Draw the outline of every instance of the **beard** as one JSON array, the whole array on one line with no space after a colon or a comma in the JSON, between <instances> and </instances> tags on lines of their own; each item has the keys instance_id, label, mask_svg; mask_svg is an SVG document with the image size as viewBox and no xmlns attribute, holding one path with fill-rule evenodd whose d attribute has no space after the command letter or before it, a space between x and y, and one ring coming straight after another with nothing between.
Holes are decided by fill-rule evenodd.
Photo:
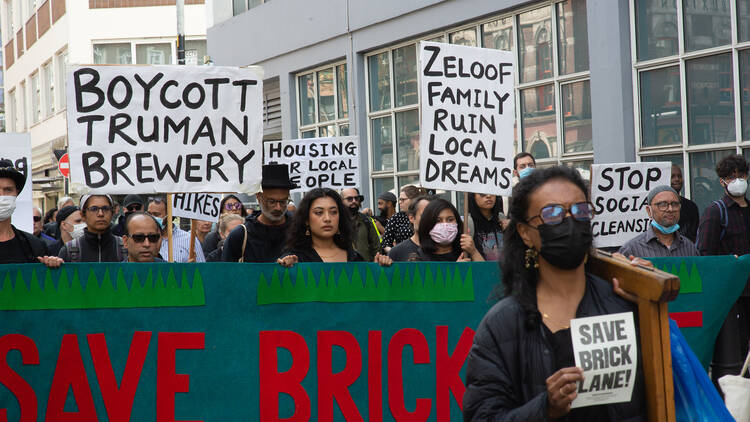
<instances>
[{"instance_id":1,"label":"beard","mask_svg":"<svg viewBox=\"0 0 750 422\"><path fill-rule=\"evenodd\" d=\"M379 217L384 218L384 219L388 217L388 210L386 209L379 209Z\"/></svg>"}]
</instances>

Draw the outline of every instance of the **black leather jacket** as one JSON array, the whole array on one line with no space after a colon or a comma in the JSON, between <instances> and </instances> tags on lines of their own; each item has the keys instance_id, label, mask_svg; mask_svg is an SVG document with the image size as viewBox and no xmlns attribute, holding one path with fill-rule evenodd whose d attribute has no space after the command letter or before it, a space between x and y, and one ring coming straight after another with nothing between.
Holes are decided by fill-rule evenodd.
<instances>
[{"instance_id":1,"label":"black leather jacket","mask_svg":"<svg viewBox=\"0 0 750 422\"><path fill-rule=\"evenodd\" d=\"M508 297L493 306L480 323L474 338L474 343L467 359L466 380L466 391L463 397L464 421L547 421L547 399L546 379L556 371L553 350L541 325L530 330L525 327L526 316L516 297ZM616 295L610 283L592 275L587 275L586 291L578 307L576 317L584 317L634 311L635 306ZM635 384L630 402L608 405L606 411L610 421L646 421L642 360L639 344L638 365ZM633 318L638 322L637 313Z\"/></svg>"}]
</instances>

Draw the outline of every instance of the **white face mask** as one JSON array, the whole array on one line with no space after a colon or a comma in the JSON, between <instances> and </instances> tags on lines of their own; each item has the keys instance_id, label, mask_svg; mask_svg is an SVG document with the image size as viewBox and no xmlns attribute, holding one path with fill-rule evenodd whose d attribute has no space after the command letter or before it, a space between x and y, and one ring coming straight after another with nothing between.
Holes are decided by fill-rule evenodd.
<instances>
[{"instance_id":1,"label":"white face mask","mask_svg":"<svg viewBox=\"0 0 750 422\"><path fill-rule=\"evenodd\" d=\"M0 196L0 221L4 221L10 219L16 207L16 196Z\"/></svg>"},{"instance_id":2,"label":"white face mask","mask_svg":"<svg viewBox=\"0 0 750 422\"><path fill-rule=\"evenodd\" d=\"M87 226L88 225L84 222L85 223L81 223L74 225L73 226L73 230L69 232L69 233L73 239L77 239L82 237L84 234L84 230Z\"/></svg>"},{"instance_id":3,"label":"white face mask","mask_svg":"<svg viewBox=\"0 0 750 422\"><path fill-rule=\"evenodd\" d=\"M744 196L746 192L748 187L748 183L746 179L736 178L727 185L727 189L730 195L735 197L739 197Z\"/></svg>"}]
</instances>

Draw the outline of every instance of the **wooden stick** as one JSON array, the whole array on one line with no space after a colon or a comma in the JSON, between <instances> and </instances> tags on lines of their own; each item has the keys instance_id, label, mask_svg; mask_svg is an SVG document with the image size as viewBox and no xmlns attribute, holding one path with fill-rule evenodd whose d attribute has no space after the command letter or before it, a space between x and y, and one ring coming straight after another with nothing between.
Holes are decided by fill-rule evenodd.
<instances>
[{"instance_id":1,"label":"wooden stick","mask_svg":"<svg viewBox=\"0 0 750 422\"><path fill-rule=\"evenodd\" d=\"M167 225L168 247L168 262L174 262L173 255L173 245L172 208L172 194L167 194L167 219L166 223Z\"/></svg>"},{"instance_id":2,"label":"wooden stick","mask_svg":"<svg viewBox=\"0 0 750 422\"><path fill-rule=\"evenodd\" d=\"M189 255L188 262L195 262L196 257L195 246L197 231L197 226L194 219L191 219L191 230L189 250Z\"/></svg>"},{"instance_id":3,"label":"wooden stick","mask_svg":"<svg viewBox=\"0 0 750 422\"><path fill-rule=\"evenodd\" d=\"M469 193L464 191L463 196L463 209L464 229L464 233L467 234L472 234L470 233L469 232L469 206L468 199Z\"/></svg>"}]
</instances>

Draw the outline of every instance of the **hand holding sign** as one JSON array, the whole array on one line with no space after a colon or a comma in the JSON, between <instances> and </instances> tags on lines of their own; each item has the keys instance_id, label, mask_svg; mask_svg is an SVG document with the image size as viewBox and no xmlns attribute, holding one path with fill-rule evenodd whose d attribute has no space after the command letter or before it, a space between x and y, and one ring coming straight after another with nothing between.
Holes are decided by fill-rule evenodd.
<instances>
[{"instance_id":1,"label":"hand holding sign","mask_svg":"<svg viewBox=\"0 0 750 422\"><path fill-rule=\"evenodd\" d=\"M567 414L571 408L571 403L577 398L577 383L583 380L583 372L580 368L574 367L561 368L546 380L548 396L548 415L550 419L557 419Z\"/></svg>"}]
</instances>

